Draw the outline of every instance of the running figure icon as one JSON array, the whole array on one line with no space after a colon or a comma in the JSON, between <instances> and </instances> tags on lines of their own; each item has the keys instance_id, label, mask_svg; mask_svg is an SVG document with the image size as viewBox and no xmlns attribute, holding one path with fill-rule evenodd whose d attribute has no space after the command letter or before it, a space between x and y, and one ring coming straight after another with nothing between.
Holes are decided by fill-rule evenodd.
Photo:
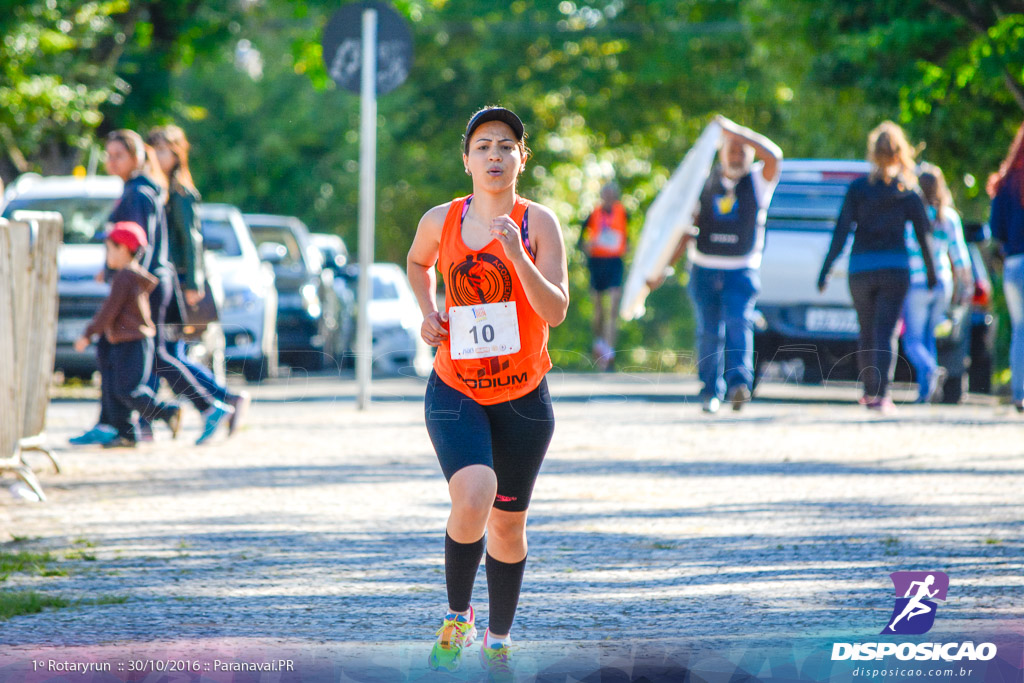
<instances>
[{"instance_id":1,"label":"running figure icon","mask_svg":"<svg viewBox=\"0 0 1024 683\"><path fill-rule=\"evenodd\" d=\"M934 622L937 606L935 600L946 600L949 584L949 578L945 573L937 571L922 572L918 571L896 572L891 574L897 598L888 624L881 633L886 634L922 634L930 630Z\"/></svg>"},{"instance_id":2,"label":"running figure icon","mask_svg":"<svg viewBox=\"0 0 1024 683\"><path fill-rule=\"evenodd\" d=\"M924 598L932 598L939 592L938 589L931 591L928 590L934 583L935 579L934 575L929 574L924 581L918 581L912 582L903 598L911 598L902 611L888 626L888 630L895 632L895 624L905 617L908 621L914 617L932 612L934 608L920 601ZM910 596L916 586L918 586L916 595Z\"/></svg>"}]
</instances>

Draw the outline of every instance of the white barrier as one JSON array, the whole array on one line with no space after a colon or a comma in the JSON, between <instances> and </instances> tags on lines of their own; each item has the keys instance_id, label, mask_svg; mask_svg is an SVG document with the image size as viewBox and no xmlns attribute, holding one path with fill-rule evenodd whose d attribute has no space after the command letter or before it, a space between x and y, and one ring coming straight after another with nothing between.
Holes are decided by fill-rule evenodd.
<instances>
[{"instance_id":1,"label":"white barrier","mask_svg":"<svg viewBox=\"0 0 1024 683\"><path fill-rule=\"evenodd\" d=\"M57 251L62 241L63 221L60 213L17 211L12 222L0 218L0 470L14 471L43 501L45 497L37 479L22 457L26 451L41 451L49 457L58 473L61 467L54 455L44 447L44 429L49 387L52 379L57 329Z\"/></svg>"}]
</instances>

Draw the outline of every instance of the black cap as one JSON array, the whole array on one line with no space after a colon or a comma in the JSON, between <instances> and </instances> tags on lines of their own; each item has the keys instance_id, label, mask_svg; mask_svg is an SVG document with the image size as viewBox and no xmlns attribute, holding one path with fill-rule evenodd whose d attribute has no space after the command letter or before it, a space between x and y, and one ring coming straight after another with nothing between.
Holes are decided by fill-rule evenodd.
<instances>
[{"instance_id":1,"label":"black cap","mask_svg":"<svg viewBox=\"0 0 1024 683\"><path fill-rule=\"evenodd\" d=\"M491 121L500 121L507 124L513 131L516 137L517 141L522 141L525 134L525 130L524 125L518 116L510 110L500 107L488 107L477 112L469 121L464 138L464 149L468 149L468 145L472 134L478 127L484 123Z\"/></svg>"}]
</instances>

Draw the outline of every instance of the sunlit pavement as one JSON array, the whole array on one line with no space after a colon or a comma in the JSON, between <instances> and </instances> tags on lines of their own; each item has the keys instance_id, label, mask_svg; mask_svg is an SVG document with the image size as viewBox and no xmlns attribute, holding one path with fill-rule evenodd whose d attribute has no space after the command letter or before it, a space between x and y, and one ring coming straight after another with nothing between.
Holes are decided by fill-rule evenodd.
<instances>
[{"instance_id":1,"label":"sunlit pavement","mask_svg":"<svg viewBox=\"0 0 1024 683\"><path fill-rule=\"evenodd\" d=\"M1008 408L979 396L960 406L900 406L895 415L882 416L857 406L854 385L764 384L754 402L739 412L701 413L692 376L629 374L584 375L553 372L550 379L558 426L531 507L529 564L514 635L539 671L565 653L551 643L575 643L585 660L606 649L614 658L667 641L691 646L736 638L878 634L892 608L891 571L914 569L946 571L951 588L931 635L1000 629L1023 618L1024 556L1021 548L1024 422ZM4 589L30 588L71 598L106 595L125 599L119 604L81 605L15 618L0 625L0 641L11 654L45 646L118 647L134 643L237 643L232 647L327 653L325 662L374 655L416 679L444 607L443 531L447 510L446 488L423 425L423 379L398 377L375 382L371 410L357 411L353 379L292 376L257 387L248 423L234 438L194 448L200 420L193 410L177 443L158 427L156 442L131 451L74 450L62 445L96 419L96 403L61 398L50 405L48 435L66 466L62 475L41 470L47 504L0 498L1 540L24 539L10 547L53 553L68 576L10 575ZM488 608L482 570L474 601L484 625ZM93 560L64 559L86 543ZM896 402L912 397L910 387L899 388Z\"/></svg>"}]
</instances>

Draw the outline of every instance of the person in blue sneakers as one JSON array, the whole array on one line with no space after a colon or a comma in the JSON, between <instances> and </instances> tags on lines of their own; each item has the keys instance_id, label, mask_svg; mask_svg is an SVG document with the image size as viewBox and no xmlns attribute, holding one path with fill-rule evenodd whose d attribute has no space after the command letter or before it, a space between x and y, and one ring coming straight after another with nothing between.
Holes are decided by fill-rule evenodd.
<instances>
[{"instance_id":1,"label":"person in blue sneakers","mask_svg":"<svg viewBox=\"0 0 1024 683\"><path fill-rule=\"evenodd\" d=\"M181 407L159 401L146 383L152 367L153 341L156 331L150 315L149 294L157 286L157 279L139 266L136 257L147 245L147 237L140 225L130 222L118 222L106 237L106 266L114 273L109 294L81 338L74 343L75 351L82 352L90 345L92 337L102 335L109 346L105 372L102 376L104 405L115 437L102 443L104 448L134 447L138 439L137 426L133 418L133 411L148 419L165 421L175 435L181 424Z\"/></svg>"},{"instance_id":2,"label":"person in blue sneakers","mask_svg":"<svg viewBox=\"0 0 1024 683\"><path fill-rule=\"evenodd\" d=\"M114 131L107 136L105 162L108 172L124 180L124 190L109 218L111 223L126 221L140 225L146 233L148 246L140 256L140 266L156 278L158 283L150 295L151 316L156 330L154 340L154 367L157 374L168 382L174 393L191 401L203 418L203 426L196 445L206 443L234 410L229 405L215 400L198 383L194 376L168 351L165 339L165 325L170 305L179 305L175 271L168 258L167 227L163 198L167 182L154 152L135 131L123 129ZM101 408L99 424L88 432L70 441L74 444L103 443L114 438L103 425L109 426L111 417ZM97 345L97 361L101 375L109 371L109 346L102 337Z\"/></svg>"}]
</instances>

